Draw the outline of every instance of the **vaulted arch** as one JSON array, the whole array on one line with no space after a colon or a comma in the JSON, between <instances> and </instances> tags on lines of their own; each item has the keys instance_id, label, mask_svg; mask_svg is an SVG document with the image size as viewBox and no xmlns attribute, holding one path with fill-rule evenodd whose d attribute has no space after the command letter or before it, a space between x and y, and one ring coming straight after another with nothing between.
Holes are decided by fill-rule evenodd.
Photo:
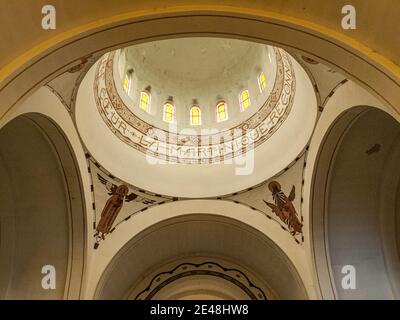
<instances>
[{"instance_id":1,"label":"vaulted arch","mask_svg":"<svg viewBox=\"0 0 400 320\"><path fill-rule=\"evenodd\" d=\"M47 117L32 112L16 118L0 129L0 181L2 209L0 211L1 218L0 265L0 298L5 299L61 299L65 298L76 299L81 296L85 262L85 209L79 173L76 166L76 161L69 144L60 128ZM41 273L42 267L48 265L55 266L56 290L44 290L40 282L45 275Z\"/></svg>"}]
</instances>

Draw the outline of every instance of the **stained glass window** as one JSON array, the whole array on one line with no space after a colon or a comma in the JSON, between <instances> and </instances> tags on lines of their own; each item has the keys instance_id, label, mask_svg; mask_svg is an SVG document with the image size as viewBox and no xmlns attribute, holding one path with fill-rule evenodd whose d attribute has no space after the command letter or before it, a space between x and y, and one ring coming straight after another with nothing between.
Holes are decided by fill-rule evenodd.
<instances>
[{"instance_id":1,"label":"stained glass window","mask_svg":"<svg viewBox=\"0 0 400 320\"><path fill-rule=\"evenodd\" d=\"M167 122L174 122L175 114L175 109L173 105L169 103L167 103L164 105L163 116L163 120Z\"/></svg>"},{"instance_id":2,"label":"stained glass window","mask_svg":"<svg viewBox=\"0 0 400 320\"><path fill-rule=\"evenodd\" d=\"M190 110L190 121L191 125L201 125L201 111L199 107L197 106L193 106Z\"/></svg>"},{"instance_id":3,"label":"stained glass window","mask_svg":"<svg viewBox=\"0 0 400 320\"><path fill-rule=\"evenodd\" d=\"M220 121L224 121L228 119L227 108L227 106L225 102L222 102L218 103L216 108L217 110L217 119L220 123Z\"/></svg>"},{"instance_id":4,"label":"stained glass window","mask_svg":"<svg viewBox=\"0 0 400 320\"><path fill-rule=\"evenodd\" d=\"M266 86L266 80L264 72L262 71L259 76L258 79L259 86L260 88L260 92L263 92L265 90Z\"/></svg>"},{"instance_id":5,"label":"stained glass window","mask_svg":"<svg viewBox=\"0 0 400 320\"><path fill-rule=\"evenodd\" d=\"M241 111L245 111L246 109L250 107L251 103L250 100L249 91L247 90L245 90L241 92L240 97L240 101Z\"/></svg>"},{"instance_id":6,"label":"stained glass window","mask_svg":"<svg viewBox=\"0 0 400 320\"><path fill-rule=\"evenodd\" d=\"M124 78L123 87L124 91L129 95L131 89L131 85L132 79L130 75L131 74L126 74Z\"/></svg>"},{"instance_id":7,"label":"stained glass window","mask_svg":"<svg viewBox=\"0 0 400 320\"><path fill-rule=\"evenodd\" d=\"M150 95L146 92L142 91L140 95L140 105L139 103L140 108L144 111L149 112L150 108L150 99L151 101Z\"/></svg>"}]
</instances>

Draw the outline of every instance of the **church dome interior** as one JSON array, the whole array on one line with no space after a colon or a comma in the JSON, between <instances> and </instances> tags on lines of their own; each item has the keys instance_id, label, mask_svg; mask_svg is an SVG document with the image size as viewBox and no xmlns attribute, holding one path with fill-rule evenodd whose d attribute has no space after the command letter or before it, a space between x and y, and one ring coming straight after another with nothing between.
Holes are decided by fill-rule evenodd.
<instances>
[{"instance_id":1,"label":"church dome interior","mask_svg":"<svg viewBox=\"0 0 400 320\"><path fill-rule=\"evenodd\" d=\"M76 100L76 122L82 141L95 159L111 173L125 181L151 192L177 197L205 197L223 195L240 191L258 184L285 169L305 148L313 130L317 115L317 104L311 81L299 63L283 50L246 41L215 38L183 38L153 42L125 48L106 54L92 66L81 83ZM155 174L159 177L152 182L149 176ZM99 130L103 130L102 140L98 139ZM135 170L131 170L131 162L135 161ZM285 144L285 153L278 148ZM170 176L180 177L171 181ZM90 94L93 86L96 94ZM210 185L210 178L215 181Z\"/></svg>"},{"instance_id":2,"label":"church dome interior","mask_svg":"<svg viewBox=\"0 0 400 320\"><path fill-rule=\"evenodd\" d=\"M191 129L198 134L203 129L227 129L238 125L252 116L261 108L272 91L277 72L276 63L276 56L274 48L252 42L230 39L208 38L186 38L158 41L141 44L121 49L114 59L117 69L115 77L116 86L124 91L119 94L127 97L127 104L136 115L149 121L151 125L167 130L170 124L174 124L178 129ZM172 117L165 114L163 106L169 102L173 106ZM200 109L201 115L195 119L189 114L194 105ZM149 96L148 102L142 102L145 94ZM217 105L221 103L226 104L217 111Z\"/></svg>"},{"instance_id":3,"label":"church dome interior","mask_svg":"<svg viewBox=\"0 0 400 320\"><path fill-rule=\"evenodd\" d=\"M203 1L137 2L94 3L58 2L54 9L68 13L68 23L60 13L55 28L47 20L49 31L28 21L26 26L18 26L21 39L18 43L5 32L10 21L1 21L0 33L16 50L0 50L0 277L0 300L400 300L400 47L381 32L383 28L395 30L399 5L389 11L389 1L382 0L374 11L383 21L383 27L359 25L356 30L344 29L326 12L342 12L337 0L313 5L267 4L244 1L215 6ZM32 4L18 8L23 18L31 8Z\"/></svg>"}]
</instances>

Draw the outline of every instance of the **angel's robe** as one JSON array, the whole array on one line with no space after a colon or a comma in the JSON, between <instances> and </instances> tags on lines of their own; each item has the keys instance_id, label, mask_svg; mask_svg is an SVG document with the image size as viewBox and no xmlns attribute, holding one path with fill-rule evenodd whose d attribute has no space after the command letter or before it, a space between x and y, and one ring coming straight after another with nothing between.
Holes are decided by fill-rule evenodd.
<instances>
[{"instance_id":1,"label":"angel's robe","mask_svg":"<svg viewBox=\"0 0 400 320\"><path fill-rule=\"evenodd\" d=\"M297 216L296 211L291 201L286 198L286 200L284 204L280 209L282 213L285 217L287 217L288 221L287 223L292 232L292 234L301 233L302 233L302 224L299 220Z\"/></svg>"},{"instance_id":2,"label":"angel's robe","mask_svg":"<svg viewBox=\"0 0 400 320\"><path fill-rule=\"evenodd\" d=\"M294 235L297 233L302 233L302 224L299 220L295 209L292 202L295 197L295 191L294 186L288 198L281 190L273 190L273 197L275 204L268 203L264 199L264 201L273 211L289 228L292 234Z\"/></svg>"},{"instance_id":3,"label":"angel's robe","mask_svg":"<svg viewBox=\"0 0 400 320\"><path fill-rule=\"evenodd\" d=\"M122 196L118 194L113 194L107 201L101 215L101 218L96 228L96 231L103 234L108 234L110 231L114 222L120 211L122 207L124 199L124 196Z\"/></svg>"}]
</instances>

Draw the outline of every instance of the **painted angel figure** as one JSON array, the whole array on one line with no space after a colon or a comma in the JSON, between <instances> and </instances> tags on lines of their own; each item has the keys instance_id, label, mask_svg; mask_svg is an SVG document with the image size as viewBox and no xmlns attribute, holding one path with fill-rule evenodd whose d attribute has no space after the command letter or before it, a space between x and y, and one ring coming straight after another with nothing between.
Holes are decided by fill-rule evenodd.
<instances>
[{"instance_id":1,"label":"painted angel figure","mask_svg":"<svg viewBox=\"0 0 400 320\"><path fill-rule=\"evenodd\" d=\"M95 248L97 248L100 240L104 240L106 234L110 233L113 225L117 217L123 206L124 202L129 202L134 201L141 202L145 204L148 203L144 201L154 201L152 200L148 200L134 193L133 192L129 193L129 188L124 184L118 186L110 182L99 174L97 174L99 181L104 184L107 190L110 197L107 201L102 211L100 220L96 227L96 231L95 235L96 241Z\"/></svg>"},{"instance_id":2,"label":"painted angel figure","mask_svg":"<svg viewBox=\"0 0 400 320\"><path fill-rule=\"evenodd\" d=\"M281 189L281 186L277 181L273 181L269 183L268 187L272 194L275 204L270 203L264 200L264 201L280 219L282 221L287 225L292 235L296 235L298 233L302 233L302 228L303 224L299 221L298 215L295 208L294 209L293 201L295 198L295 187L293 186L288 198L285 194Z\"/></svg>"},{"instance_id":3,"label":"painted angel figure","mask_svg":"<svg viewBox=\"0 0 400 320\"><path fill-rule=\"evenodd\" d=\"M153 204L157 201L150 199L148 199L137 194L133 192L130 192L132 193L126 195L125 198L125 202L129 202L133 201L136 202L140 202L144 204ZM114 184L110 182L99 174L97 174L98 178L101 183L105 185L105 186L108 191L108 195L112 195L114 194L116 189L117 189L117 185Z\"/></svg>"},{"instance_id":4,"label":"painted angel figure","mask_svg":"<svg viewBox=\"0 0 400 320\"><path fill-rule=\"evenodd\" d=\"M114 195L118 187L118 186L110 182L99 174L97 174L97 176L100 182L105 185L106 188L108 192L108 195ZM126 202L130 202L134 200L137 201L142 200L142 197L141 197L136 194L132 192L129 194L125 195L125 200ZM129 188L128 191L126 192L129 192Z\"/></svg>"},{"instance_id":5,"label":"painted angel figure","mask_svg":"<svg viewBox=\"0 0 400 320\"><path fill-rule=\"evenodd\" d=\"M123 203L129 191L128 187L125 185L121 185L113 189L111 197L108 199L102 211L100 220L96 228L96 232L95 237L99 237L104 240L106 234L110 233L111 228L123 205Z\"/></svg>"}]
</instances>

